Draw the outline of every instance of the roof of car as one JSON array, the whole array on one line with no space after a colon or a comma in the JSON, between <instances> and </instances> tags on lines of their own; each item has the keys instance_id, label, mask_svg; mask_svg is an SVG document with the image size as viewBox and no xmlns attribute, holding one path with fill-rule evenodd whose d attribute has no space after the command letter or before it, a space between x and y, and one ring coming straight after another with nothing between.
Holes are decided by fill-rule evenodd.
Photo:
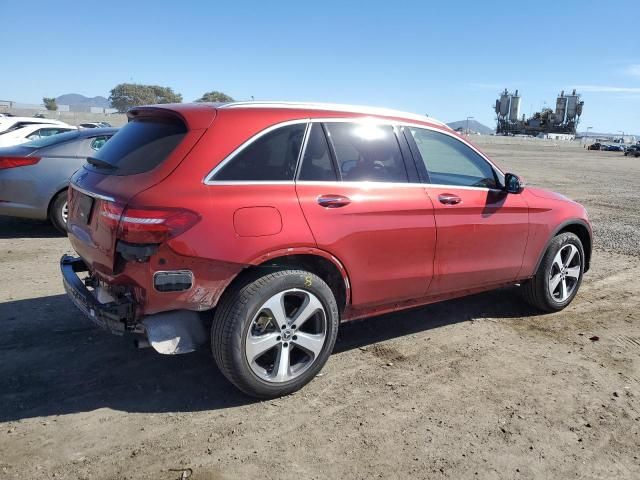
<instances>
[{"instance_id":1,"label":"roof of car","mask_svg":"<svg viewBox=\"0 0 640 480\"><path fill-rule=\"evenodd\" d=\"M9 117L0 117L0 123L11 124L23 122L33 122L53 124L66 125L66 123L60 120L54 119L45 118L37 117L26 117L13 116Z\"/></svg>"},{"instance_id":2,"label":"roof of car","mask_svg":"<svg viewBox=\"0 0 640 480\"><path fill-rule=\"evenodd\" d=\"M237 110L241 109L256 110L260 109L269 110L289 110L299 112L333 112L347 114L388 117L434 125L444 129L451 130L447 125L440 121L428 116L386 108L341 104L294 102L277 102L273 101L265 102L251 102L211 103L191 103L163 104L134 107L127 112L130 119L150 110L166 110L175 111L183 117L191 128L207 128L215 117L217 110Z\"/></svg>"},{"instance_id":3,"label":"roof of car","mask_svg":"<svg viewBox=\"0 0 640 480\"><path fill-rule=\"evenodd\" d=\"M216 108L223 109L248 108L256 108L254 109L267 108L296 109L341 112L369 115L404 118L423 122L427 122L444 126L446 125L435 118L404 111L380 107L345 104L302 102L281 102L277 101L261 102L250 101L252 102L235 102L220 104Z\"/></svg>"}]
</instances>

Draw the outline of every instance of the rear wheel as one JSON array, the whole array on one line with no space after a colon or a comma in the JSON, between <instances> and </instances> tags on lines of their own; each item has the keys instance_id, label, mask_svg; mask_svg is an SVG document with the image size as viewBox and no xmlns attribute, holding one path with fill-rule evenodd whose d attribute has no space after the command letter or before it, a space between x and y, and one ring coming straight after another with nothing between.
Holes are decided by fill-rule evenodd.
<instances>
[{"instance_id":1,"label":"rear wheel","mask_svg":"<svg viewBox=\"0 0 640 480\"><path fill-rule=\"evenodd\" d=\"M49 218L51 222L57 229L63 233L67 234L67 228L66 228L68 216L67 190L61 192L56 196L51 204L49 214Z\"/></svg>"},{"instance_id":2,"label":"rear wheel","mask_svg":"<svg viewBox=\"0 0 640 480\"><path fill-rule=\"evenodd\" d=\"M288 394L299 389L315 377L326 362L334 346L338 328L339 316L337 305L332 291L324 281L313 273L301 270L281 270L273 272L263 272L232 288L221 301L216 311L211 338L213 355L218 366L227 379L244 392L257 398L273 398Z\"/></svg>"},{"instance_id":3,"label":"rear wheel","mask_svg":"<svg viewBox=\"0 0 640 480\"><path fill-rule=\"evenodd\" d=\"M571 303L581 284L584 268L584 251L581 241L575 234L567 232L557 235L551 242L545 254L535 275L521 287L525 300L533 306L541 310L551 312L561 310Z\"/></svg>"}]
</instances>

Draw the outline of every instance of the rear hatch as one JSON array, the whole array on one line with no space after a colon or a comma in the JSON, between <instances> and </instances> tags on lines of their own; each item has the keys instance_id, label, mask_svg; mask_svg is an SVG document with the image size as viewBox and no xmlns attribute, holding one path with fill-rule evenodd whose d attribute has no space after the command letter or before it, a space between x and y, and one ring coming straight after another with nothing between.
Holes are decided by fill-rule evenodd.
<instances>
[{"instance_id":1,"label":"rear hatch","mask_svg":"<svg viewBox=\"0 0 640 480\"><path fill-rule=\"evenodd\" d=\"M69 238L74 248L91 269L110 276L117 272L116 244L122 232L121 219L127 217L127 207L137 194L159 183L175 169L195 145L215 116L215 108L204 112L209 115L191 115L191 120L176 109L160 107L140 107L129 112L129 123L120 129L93 157L89 157L85 166L72 175L69 192L69 215L68 224ZM155 222L167 212L148 211L141 214L138 210L138 218L132 218L136 226L153 228ZM138 238L144 241L156 241L152 236Z\"/></svg>"}]
</instances>

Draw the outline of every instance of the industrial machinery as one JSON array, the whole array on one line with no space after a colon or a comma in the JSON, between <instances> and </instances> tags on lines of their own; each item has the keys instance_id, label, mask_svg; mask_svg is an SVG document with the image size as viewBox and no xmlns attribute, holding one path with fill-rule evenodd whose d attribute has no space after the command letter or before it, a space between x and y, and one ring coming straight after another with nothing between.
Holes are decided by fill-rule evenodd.
<instances>
[{"instance_id":1,"label":"industrial machinery","mask_svg":"<svg viewBox=\"0 0 640 480\"><path fill-rule=\"evenodd\" d=\"M497 116L497 122L496 133L504 135L529 135L536 136L550 133L575 135L584 104L574 88L572 94L566 96L563 90L556 100L555 111L549 108L545 108L528 118L524 114L520 119L520 112L521 98L517 90L513 93L509 93L506 88L495 102L495 112Z\"/></svg>"}]
</instances>

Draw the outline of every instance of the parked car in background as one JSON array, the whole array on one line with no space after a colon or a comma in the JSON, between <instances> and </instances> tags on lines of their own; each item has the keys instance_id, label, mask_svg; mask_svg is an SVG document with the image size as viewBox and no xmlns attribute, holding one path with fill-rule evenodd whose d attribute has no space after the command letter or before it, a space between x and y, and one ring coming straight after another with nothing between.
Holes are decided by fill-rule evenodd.
<instances>
[{"instance_id":1,"label":"parked car in background","mask_svg":"<svg viewBox=\"0 0 640 480\"><path fill-rule=\"evenodd\" d=\"M600 149L604 146L601 143L597 142L592 144L591 144L586 148L589 150L602 150Z\"/></svg>"},{"instance_id":2,"label":"parked car in background","mask_svg":"<svg viewBox=\"0 0 640 480\"><path fill-rule=\"evenodd\" d=\"M115 333L145 333L147 342L162 354L190 352L199 345L211 345L214 358L225 377L247 394L266 399L294 392L316 376L334 348L339 322L422 305L518 283L527 301L541 311L560 311L574 299L591 258L591 229L584 207L563 196L537 187L526 187L516 175L504 173L483 153L444 124L424 116L382 109L334 105L241 102L223 105L181 104L138 107L128 111L129 122L72 177L69 190L69 239L78 256L61 258L61 271L70 300L95 323Z\"/></svg>"},{"instance_id":3,"label":"parked car in background","mask_svg":"<svg viewBox=\"0 0 640 480\"><path fill-rule=\"evenodd\" d=\"M61 121L52 119L29 117L3 116L5 117L0 117L0 135L13 130L16 130L23 127L36 124L40 125L45 124L70 127L71 125Z\"/></svg>"},{"instance_id":4,"label":"parked car in background","mask_svg":"<svg viewBox=\"0 0 640 480\"><path fill-rule=\"evenodd\" d=\"M640 145L633 145L628 147L625 151L624 155L627 156L631 156L636 157L640 156Z\"/></svg>"},{"instance_id":5,"label":"parked car in background","mask_svg":"<svg viewBox=\"0 0 640 480\"><path fill-rule=\"evenodd\" d=\"M88 123L83 123L79 125L79 128L98 128L111 127L111 124L110 124L106 122L86 122Z\"/></svg>"},{"instance_id":6,"label":"parked car in background","mask_svg":"<svg viewBox=\"0 0 640 480\"><path fill-rule=\"evenodd\" d=\"M77 127L71 126L64 126L48 124L33 124L24 126L15 130L10 131L0 135L0 147L6 147L20 144L70 131L77 130Z\"/></svg>"},{"instance_id":7,"label":"parked car in background","mask_svg":"<svg viewBox=\"0 0 640 480\"><path fill-rule=\"evenodd\" d=\"M625 151L625 147L622 145L611 144L606 146L607 147L606 150L609 151L616 151L623 152Z\"/></svg>"},{"instance_id":8,"label":"parked car in background","mask_svg":"<svg viewBox=\"0 0 640 480\"><path fill-rule=\"evenodd\" d=\"M0 215L5 215L39 219L49 219L60 231L66 231L67 207L67 189L69 177L85 163L87 157L96 153L117 130L113 128L103 129L77 130L46 137L13 147L0 148Z\"/></svg>"}]
</instances>

